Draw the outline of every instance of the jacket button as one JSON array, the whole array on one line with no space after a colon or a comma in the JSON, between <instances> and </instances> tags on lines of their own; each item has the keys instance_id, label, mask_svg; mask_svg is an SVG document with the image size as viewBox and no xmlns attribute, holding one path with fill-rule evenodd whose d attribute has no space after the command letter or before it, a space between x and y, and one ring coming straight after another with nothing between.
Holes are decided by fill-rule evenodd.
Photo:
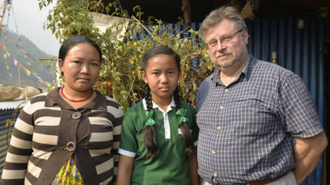
<instances>
[{"instance_id":1,"label":"jacket button","mask_svg":"<svg viewBox=\"0 0 330 185\"><path fill-rule=\"evenodd\" d=\"M72 114L72 118L75 119L79 119L81 117L81 113L80 112L76 112Z\"/></svg>"},{"instance_id":2,"label":"jacket button","mask_svg":"<svg viewBox=\"0 0 330 185\"><path fill-rule=\"evenodd\" d=\"M71 141L69 142L68 142L66 146L67 150L71 152L75 150L76 146L77 145L73 142Z\"/></svg>"}]
</instances>

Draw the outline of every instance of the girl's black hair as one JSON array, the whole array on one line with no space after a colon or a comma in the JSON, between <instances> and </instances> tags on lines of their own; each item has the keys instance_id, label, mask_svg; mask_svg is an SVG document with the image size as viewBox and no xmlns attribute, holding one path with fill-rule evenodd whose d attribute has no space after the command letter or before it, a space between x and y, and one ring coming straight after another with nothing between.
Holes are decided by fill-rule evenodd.
<instances>
[{"instance_id":1,"label":"girl's black hair","mask_svg":"<svg viewBox=\"0 0 330 185\"><path fill-rule=\"evenodd\" d=\"M143 132L144 144L148 151L147 152L146 157L147 159L151 158L155 158L158 156L159 152L159 148L157 144L155 126L147 126L141 131ZM147 111L151 111L153 110L151 93L150 92L150 88L148 84L145 84L145 96L144 96L146 103L147 107Z\"/></svg>"},{"instance_id":2,"label":"girl's black hair","mask_svg":"<svg viewBox=\"0 0 330 185\"><path fill-rule=\"evenodd\" d=\"M142 70L145 71L146 71L146 69L149 59L153 58L160 54L164 54L172 56L175 60L178 67L179 72L180 70L180 56L176 53L170 48L166 46L159 46L152 48L146 52L143 58L142 63Z\"/></svg>"},{"instance_id":3,"label":"girl's black hair","mask_svg":"<svg viewBox=\"0 0 330 185\"><path fill-rule=\"evenodd\" d=\"M147 152L146 158L155 158L158 156L159 152L159 146L158 148L156 137L157 139L156 133L155 126L146 126L143 130L144 144L148 151ZM148 63L149 59L153 58L160 54L164 54L172 56L175 60L179 71L180 71L180 56L176 53L170 48L166 46L159 46L151 49L146 52L142 61L142 70L146 72L146 70ZM190 132L187 123L183 122L180 126L180 127L185 144L186 152L188 156L192 153L193 145L193 140ZM144 96L146 103L147 107L147 111L151 111L153 110L152 103L152 97L150 92L150 88L148 84L145 84L145 96ZM173 93L174 95L174 99L176 106L176 110L178 110L182 107L181 102L181 96L180 98L178 87L177 87Z\"/></svg>"},{"instance_id":4,"label":"girl's black hair","mask_svg":"<svg viewBox=\"0 0 330 185\"><path fill-rule=\"evenodd\" d=\"M63 63L67 54L70 50L70 49L79 44L85 43L89 44L95 48L98 52L100 57L100 63L102 60L102 53L100 48L95 42L84 36L83 36L77 35L79 36L74 36L64 41L60 48L59 52L59 56L58 58L62 60ZM63 77L63 72L62 75Z\"/></svg>"}]
</instances>

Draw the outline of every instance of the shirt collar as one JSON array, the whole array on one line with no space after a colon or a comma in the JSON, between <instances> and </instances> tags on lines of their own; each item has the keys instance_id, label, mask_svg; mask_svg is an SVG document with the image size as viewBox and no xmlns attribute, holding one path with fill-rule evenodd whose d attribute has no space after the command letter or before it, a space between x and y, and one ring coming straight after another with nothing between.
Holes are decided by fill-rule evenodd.
<instances>
[{"instance_id":1,"label":"shirt collar","mask_svg":"<svg viewBox=\"0 0 330 185\"><path fill-rule=\"evenodd\" d=\"M241 76L243 73L246 78L247 76L246 81L250 75L249 75L251 72L251 67L255 62L257 59L251 54L249 54L249 56L248 60L245 65L239 76ZM221 83L219 76L220 76L220 70L217 68L216 68L212 75L211 80L212 81L217 84Z\"/></svg>"},{"instance_id":2,"label":"shirt collar","mask_svg":"<svg viewBox=\"0 0 330 185\"><path fill-rule=\"evenodd\" d=\"M171 102L168 107L168 110L163 110L163 111L167 112L171 110L171 107L176 107L173 95L172 98ZM153 101L152 102L153 109L159 108L157 109L162 110L157 104ZM144 109L147 110L147 107L145 99L143 99L143 103L142 101Z\"/></svg>"},{"instance_id":3,"label":"shirt collar","mask_svg":"<svg viewBox=\"0 0 330 185\"><path fill-rule=\"evenodd\" d=\"M60 95L59 90L60 92L60 87L59 87L52 90L47 94L45 104L46 107L52 107L56 105L57 105L64 109L73 109ZM107 110L107 105L106 101L107 101L106 97L96 90L93 91L98 95L93 99L93 100L80 108L78 109L83 109L102 110Z\"/></svg>"},{"instance_id":4,"label":"shirt collar","mask_svg":"<svg viewBox=\"0 0 330 185\"><path fill-rule=\"evenodd\" d=\"M243 69L241 73L242 74L244 74L246 78L247 81L251 75L250 75L252 72L252 67L255 63L258 60L251 54L250 53L248 60Z\"/></svg>"}]
</instances>

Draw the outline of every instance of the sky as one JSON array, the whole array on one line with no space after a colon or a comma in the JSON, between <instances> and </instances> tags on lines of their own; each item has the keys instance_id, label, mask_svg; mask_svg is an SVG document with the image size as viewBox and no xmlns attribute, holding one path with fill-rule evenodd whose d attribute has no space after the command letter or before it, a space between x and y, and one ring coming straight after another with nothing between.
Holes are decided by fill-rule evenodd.
<instances>
[{"instance_id":1,"label":"sky","mask_svg":"<svg viewBox=\"0 0 330 185\"><path fill-rule=\"evenodd\" d=\"M57 0L53 0L53 4L51 4L47 7L40 10L39 7L38 0L12 0L12 4L14 11L14 16L12 11L10 11L10 17L8 25L10 31L17 33L15 26L15 22L14 17L15 16L18 31L19 35L23 35L33 42L38 48L46 53L57 57L60 46L59 42L56 38L52 33L51 30L46 29L45 31L43 28L43 24L47 19L48 13L51 8L55 5L56 1ZM8 16L7 11L3 20L3 24L7 24ZM0 0L2 6L4 0ZM2 9L1 14L2 16Z\"/></svg>"}]
</instances>

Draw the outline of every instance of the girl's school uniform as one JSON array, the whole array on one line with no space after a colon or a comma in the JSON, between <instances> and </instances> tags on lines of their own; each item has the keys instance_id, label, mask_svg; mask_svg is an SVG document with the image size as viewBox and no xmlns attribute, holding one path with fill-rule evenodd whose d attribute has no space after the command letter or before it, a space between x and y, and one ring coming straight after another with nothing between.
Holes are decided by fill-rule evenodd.
<instances>
[{"instance_id":1,"label":"girl's school uniform","mask_svg":"<svg viewBox=\"0 0 330 185\"><path fill-rule=\"evenodd\" d=\"M159 147L159 154L156 158L146 159L147 150L143 141L143 133L142 131L148 118L146 115L146 103L144 100L131 108L125 113L122 127L119 153L126 156L133 157L134 161L131 180L131 185L154 185L158 184L165 185L187 185L191 184L188 162L188 157L185 151L185 144L181 132L179 123L181 118L176 112L175 104L173 99L167 110L164 111L153 102L153 110L154 108L153 120L156 122L155 127L157 134L157 143ZM198 136L199 130L195 122L196 111L192 106L185 102L181 101L182 108L187 110L186 115L183 117L188 118L187 123L193 138L194 146L197 146Z\"/></svg>"}]
</instances>

